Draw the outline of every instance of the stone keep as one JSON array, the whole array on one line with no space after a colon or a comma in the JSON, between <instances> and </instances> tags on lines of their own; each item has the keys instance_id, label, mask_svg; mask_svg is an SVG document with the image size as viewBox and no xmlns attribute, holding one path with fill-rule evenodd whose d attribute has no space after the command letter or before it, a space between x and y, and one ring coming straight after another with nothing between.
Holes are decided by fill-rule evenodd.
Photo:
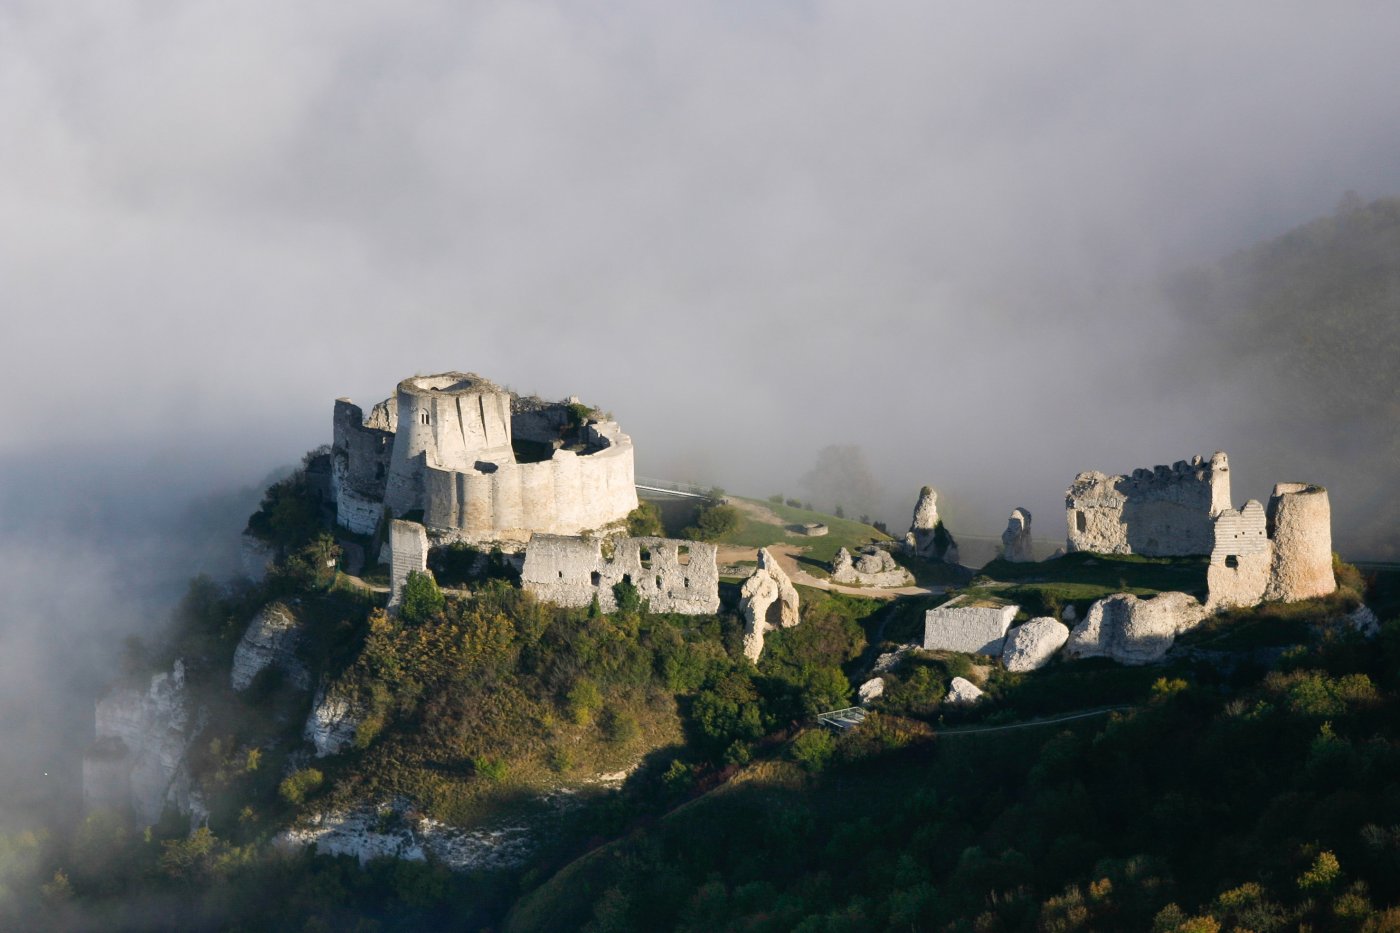
<instances>
[{"instance_id":1,"label":"stone keep","mask_svg":"<svg viewBox=\"0 0 1400 933\"><path fill-rule=\"evenodd\" d=\"M424 524L437 538L449 541L523 543L534 533L575 534L619 524L637 505L631 439L611 420L578 425L571 403L519 397L474 374L453 372L404 379L394 397L374 407L369 418L346 398L336 401L330 482L339 524L356 533L372 534L386 511L397 518L421 510Z\"/></svg>"},{"instance_id":2,"label":"stone keep","mask_svg":"<svg viewBox=\"0 0 1400 933\"><path fill-rule=\"evenodd\" d=\"M760 659L766 632L781 627L792 627L799 623L799 595L786 574L766 548L760 548L757 555L758 563L754 573L746 580L741 589L739 608L745 622L743 649L746 656L755 663Z\"/></svg>"},{"instance_id":3,"label":"stone keep","mask_svg":"<svg viewBox=\"0 0 1400 933\"><path fill-rule=\"evenodd\" d=\"M1003 559L1011 562L1034 562L1031 534L1031 512L1022 506L1013 510L1009 518L1007 529L1002 533Z\"/></svg>"},{"instance_id":4,"label":"stone keep","mask_svg":"<svg viewBox=\"0 0 1400 933\"><path fill-rule=\"evenodd\" d=\"M943 650L966 653L978 653L1001 656L1008 629L1020 608L1015 605L963 605L960 597L940 607L926 611L923 647L928 650Z\"/></svg>"},{"instance_id":5,"label":"stone keep","mask_svg":"<svg viewBox=\"0 0 1400 933\"><path fill-rule=\"evenodd\" d=\"M1111 476L1094 471L1080 473L1066 493L1068 551L1088 551L1107 554L1139 554L1149 556L1177 556L1210 554L1214 544L1213 516L1231 507L1228 457L1217 451L1208 461L1199 456L1167 466L1135 470L1132 474Z\"/></svg>"},{"instance_id":6,"label":"stone keep","mask_svg":"<svg viewBox=\"0 0 1400 933\"><path fill-rule=\"evenodd\" d=\"M1225 509L1214 520L1214 543L1207 571L1208 593L1207 608L1213 611L1231 607L1250 607L1258 604L1263 598L1270 579L1274 547L1268 537L1265 509L1257 500L1250 500L1239 510Z\"/></svg>"},{"instance_id":7,"label":"stone keep","mask_svg":"<svg viewBox=\"0 0 1400 933\"><path fill-rule=\"evenodd\" d=\"M429 544L425 527L417 523L399 520L393 520L390 530L390 558L391 590L387 609L391 611L397 610L401 601L403 589L411 572L428 573L427 566Z\"/></svg>"},{"instance_id":8,"label":"stone keep","mask_svg":"<svg viewBox=\"0 0 1400 933\"><path fill-rule=\"evenodd\" d=\"M1321 486L1297 483L1279 483L1274 488L1267 511L1268 532L1273 544L1273 558L1269 583L1264 595L1266 599L1292 601L1326 595L1336 590L1336 583L1332 565L1332 550L1330 526L1330 504L1327 490Z\"/></svg>"},{"instance_id":9,"label":"stone keep","mask_svg":"<svg viewBox=\"0 0 1400 933\"><path fill-rule=\"evenodd\" d=\"M528 543L521 578L522 588L543 600L564 606L587 607L596 597L603 612L614 612L617 607L613 586L621 581L631 583L653 611L687 614L714 614L719 608L717 550L716 544L649 537L576 537L536 534Z\"/></svg>"}]
</instances>

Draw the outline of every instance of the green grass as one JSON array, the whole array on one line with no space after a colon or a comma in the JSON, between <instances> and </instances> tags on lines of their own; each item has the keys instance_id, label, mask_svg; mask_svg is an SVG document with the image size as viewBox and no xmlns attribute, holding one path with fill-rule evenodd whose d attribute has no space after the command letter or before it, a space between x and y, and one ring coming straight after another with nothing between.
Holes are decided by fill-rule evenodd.
<instances>
[{"instance_id":1,"label":"green grass","mask_svg":"<svg viewBox=\"0 0 1400 933\"><path fill-rule=\"evenodd\" d=\"M889 540L889 536L866 524L821 513L757 500L747 500L770 510L779 516L785 525L774 525L759 521L746 513L741 513L741 523L738 529L720 539L720 543L744 547L763 547L776 544L787 544L808 549L803 556L828 565L840 548L855 549L870 542ZM829 531L826 536L810 537L799 534L788 534L788 529L812 522L827 524ZM824 567L815 568L809 564L807 568L810 572Z\"/></svg>"},{"instance_id":2,"label":"green grass","mask_svg":"<svg viewBox=\"0 0 1400 933\"><path fill-rule=\"evenodd\" d=\"M1110 588L1112 592L1154 592L1177 591L1205 597L1208 557L1146 557L1138 555L1104 555L1079 552L1039 563L1010 563L999 559L986 564L980 575L1003 582L1096 584Z\"/></svg>"}]
</instances>

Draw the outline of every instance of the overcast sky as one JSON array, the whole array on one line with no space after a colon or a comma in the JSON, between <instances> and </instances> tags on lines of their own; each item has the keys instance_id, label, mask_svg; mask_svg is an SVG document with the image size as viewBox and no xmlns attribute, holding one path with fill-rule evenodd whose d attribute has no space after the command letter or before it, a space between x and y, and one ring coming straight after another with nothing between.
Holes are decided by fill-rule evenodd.
<instances>
[{"instance_id":1,"label":"overcast sky","mask_svg":"<svg viewBox=\"0 0 1400 933\"><path fill-rule=\"evenodd\" d=\"M157 549L90 547L93 529L137 531L150 502L252 484L330 436L331 399L344 394L370 405L410 373L471 369L523 391L580 396L614 412L635 441L640 472L720 483L737 492L789 492L826 443L862 444L888 494L887 519L905 522L920 484L935 484L956 531L998 533L1011 506L1030 506L1041 538L1062 535L1062 491L1079 469L1125 470L1228 447L1246 400L1174 377L1178 335L1155 290L1162 276L1329 212L1349 189L1369 198L1400 193L1400 5L1377 3L588 3L0 0L0 314L3 318L5 429L0 435L0 529L17 560L4 560L6 653L34 626L88 632L108 581L139 575ZM37 598L45 567L93 574L66 610ZM1267 495L1271 466L1237 463L1236 499ZM195 561L180 547L167 557L180 572Z\"/></svg>"}]
</instances>

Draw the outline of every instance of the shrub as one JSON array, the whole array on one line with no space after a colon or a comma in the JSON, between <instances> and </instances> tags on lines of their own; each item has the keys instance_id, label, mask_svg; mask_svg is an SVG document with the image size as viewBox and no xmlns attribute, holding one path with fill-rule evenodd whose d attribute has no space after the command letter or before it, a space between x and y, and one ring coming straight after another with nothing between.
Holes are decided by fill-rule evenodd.
<instances>
[{"instance_id":1,"label":"shrub","mask_svg":"<svg viewBox=\"0 0 1400 933\"><path fill-rule=\"evenodd\" d=\"M692 540L713 541L738 529L741 522L739 512L735 507L718 503L702 506L697 509L692 525L682 532L685 537Z\"/></svg>"},{"instance_id":2,"label":"shrub","mask_svg":"<svg viewBox=\"0 0 1400 933\"><path fill-rule=\"evenodd\" d=\"M416 624L424 622L439 614L445 607L445 598L437 584L430 574L418 571L414 571L409 573L402 590L399 611L400 618L407 622Z\"/></svg>"},{"instance_id":3,"label":"shrub","mask_svg":"<svg viewBox=\"0 0 1400 933\"><path fill-rule=\"evenodd\" d=\"M825 727L802 732L792 744L791 751L793 758L814 773L819 772L824 768L834 753L836 745L834 738Z\"/></svg>"},{"instance_id":4,"label":"shrub","mask_svg":"<svg viewBox=\"0 0 1400 933\"><path fill-rule=\"evenodd\" d=\"M626 521L628 535L633 537L654 536L664 536L664 530L660 508L653 502L641 502L638 507L628 514Z\"/></svg>"},{"instance_id":5,"label":"shrub","mask_svg":"<svg viewBox=\"0 0 1400 933\"><path fill-rule=\"evenodd\" d=\"M608 742L614 745L626 745L636 740L641 732L640 726L636 718L628 713L609 708L602 717L602 729L604 736Z\"/></svg>"},{"instance_id":6,"label":"shrub","mask_svg":"<svg viewBox=\"0 0 1400 933\"><path fill-rule=\"evenodd\" d=\"M1298 888L1304 892L1316 889L1325 889L1331 887L1340 876L1341 872L1339 863L1334 853L1330 851L1322 851L1317 855L1309 869L1299 876L1297 882Z\"/></svg>"},{"instance_id":7,"label":"shrub","mask_svg":"<svg viewBox=\"0 0 1400 933\"><path fill-rule=\"evenodd\" d=\"M300 806L305 800L306 796L320 787L324 781L324 775L316 768L305 768L294 772L286 778L279 784L278 791L283 800L294 806Z\"/></svg>"},{"instance_id":8,"label":"shrub","mask_svg":"<svg viewBox=\"0 0 1400 933\"><path fill-rule=\"evenodd\" d=\"M499 783L505 780L509 770L507 762L501 759L484 756L477 756L472 758L472 763L474 771L485 779L494 783Z\"/></svg>"},{"instance_id":9,"label":"shrub","mask_svg":"<svg viewBox=\"0 0 1400 933\"><path fill-rule=\"evenodd\" d=\"M576 724L585 725L593 721L594 716L603 704L603 697L597 685L591 680L583 679L575 683L568 693L566 699L569 718Z\"/></svg>"}]
</instances>

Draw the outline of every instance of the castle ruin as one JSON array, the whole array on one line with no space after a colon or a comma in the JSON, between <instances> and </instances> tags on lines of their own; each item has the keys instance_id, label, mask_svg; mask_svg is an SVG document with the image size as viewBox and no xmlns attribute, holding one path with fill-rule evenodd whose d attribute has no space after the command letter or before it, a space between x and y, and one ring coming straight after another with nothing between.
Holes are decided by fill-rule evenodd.
<instances>
[{"instance_id":1,"label":"castle ruin","mask_svg":"<svg viewBox=\"0 0 1400 933\"><path fill-rule=\"evenodd\" d=\"M473 373L450 372L402 380L394 396L374 406L368 418L348 398L335 401L331 484L339 525L354 533L373 534L387 513L393 518L418 517L436 540L524 545L534 533L573 535L617 525L637 506L632 441L613 420L593 420L577 401L549 403L537 398L518 396Z\"/></svg>"},{"instance_id":2,"label":"castle ruin","mask_svg":"<svg viewBox=\"0 0 1400 933\"><path fill-rule=\"evenodd\" d=\"M653 612L692 614L712 614L719 611L717 545L652 537L573 537L538 534L529 541L521 574L521 587L541 599L567 607L588 607L596 598L602 612L611 613L618 608L613 587L622 582L631 584Z\"/></svg>"}]
</instances>

